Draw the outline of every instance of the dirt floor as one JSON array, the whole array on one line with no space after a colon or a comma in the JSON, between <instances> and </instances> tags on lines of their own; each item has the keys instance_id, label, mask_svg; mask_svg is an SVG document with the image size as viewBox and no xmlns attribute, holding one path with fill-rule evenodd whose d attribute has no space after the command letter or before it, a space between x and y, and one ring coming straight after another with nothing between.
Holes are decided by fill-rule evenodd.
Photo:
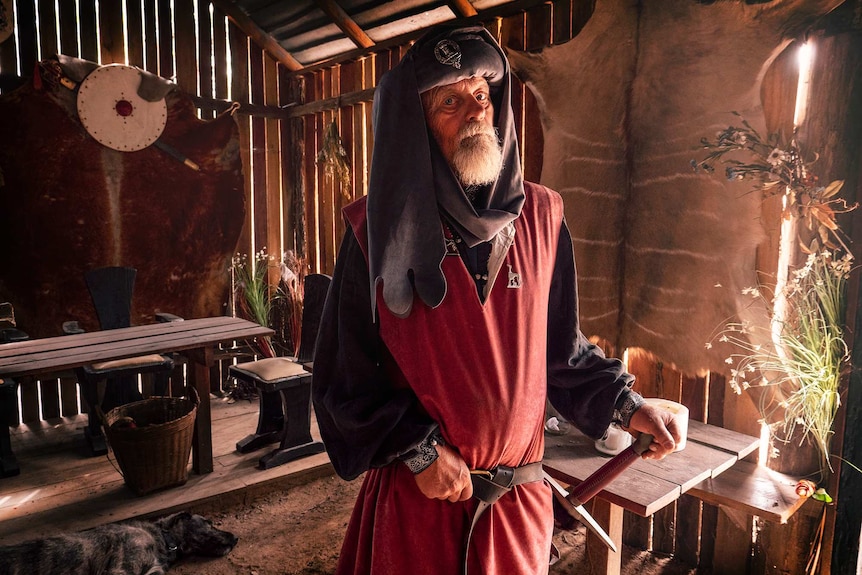
<instances>
[{"instance_id":1,"label":"dirt floor","mask_svg":"<svg viewBox=\"0 0 862 575\"><path fill-rule=\"evenodd\" d=\"M265 494L250 502L223 507L216 504L192 509L211 518L217 527L233 532L240 538L238 544L228 556L215 559L185 558L169 572L173 575L326 575L334 573L342 538L361 481L345 482L334 476L326 476L286 490ZM587 572L584 553L584 528L579 526L571 531L557 530L554 540L561 553L561 560L550 568L551 575L571 575ZM661 558L625 547L622 558L622 575L692 575L694 570L667 558Z\"/></svg>"}]
</instances>

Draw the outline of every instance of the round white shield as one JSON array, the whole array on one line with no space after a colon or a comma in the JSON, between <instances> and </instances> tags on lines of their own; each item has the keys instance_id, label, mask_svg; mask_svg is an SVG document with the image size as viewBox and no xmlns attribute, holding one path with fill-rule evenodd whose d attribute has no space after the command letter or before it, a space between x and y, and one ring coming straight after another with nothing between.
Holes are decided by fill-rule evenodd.
<instances>
[{"instance_id":1,"label":"round white shield","mask_svg":"<svg viewBox=\"0 0 862 575\"><path fill-rule=\"evenodd\" d=\"M78 87L77 102L77 109L80 121L91 136L103 145L119 151L135 151L140 150L154 143L163 132L167 117L166 103L164 99L153 102L142 99L137 93L141 80L141 71L133 67L117 64L113 64L97 68L88 74Z\"/></svg>"}]
</instances>

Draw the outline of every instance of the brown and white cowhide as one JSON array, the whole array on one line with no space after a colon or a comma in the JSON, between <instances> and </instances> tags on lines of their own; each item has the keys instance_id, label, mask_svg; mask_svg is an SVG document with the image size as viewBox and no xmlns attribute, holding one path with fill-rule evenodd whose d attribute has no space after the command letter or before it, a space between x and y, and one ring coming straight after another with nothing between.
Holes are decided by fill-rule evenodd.
<instances>
[{"instance_id":1,"label":"brown and white cowhide","mask_svg":"<svg viewBox=\"0 0 862 575\"><path fill-rule=\"evenodd\" d=\"M694 0L637 1L633 0L598 0L593 15L579 34L569 42L532 54L508 51L514 71L532 90L540 107L545 143L541 182L563 194L576 255L582 321L585 334L601 336L619 347L643 347L689 374L706 368L724 372L726 352L708 351L704 344L731 318L762 323L768 317L764 306L741 294L743 288L756 285L755 248L764 236L760 218L761 198L746 184L692 171L690 161L703 159L697 144L739 120L731 112L741 112L760 133L766 133L759 91L765 71L802 25L839 4L841 0L789 0L750 5L740 1L698 2Z\"/></svg>"},{"instance_id":2,"label":"brown and white cowhide","mask_svg":"<svg viewBox=\"0 0 862 575\"><path fill-rule=\"evenodd\" d=\"M133 324L153 323L155 311L169 312L188 318L222 314L228 286L228 265L243 225L245 206L237 124L228 112L211 121L198 120L190 97L174 88L166 96L168 117L161 139L201 166L196 172L154 146L130 153L107 148L90 137L77 118L75 91L56 81L57 62L44 61L34 81L0 98L0 300L13 303L19 326L33 337L60 335L63 321L78 320L87 331L100 328L83 277L85 270L110 265L132 266L138 270L133 301Z\"/></svg>"}]
</instances>

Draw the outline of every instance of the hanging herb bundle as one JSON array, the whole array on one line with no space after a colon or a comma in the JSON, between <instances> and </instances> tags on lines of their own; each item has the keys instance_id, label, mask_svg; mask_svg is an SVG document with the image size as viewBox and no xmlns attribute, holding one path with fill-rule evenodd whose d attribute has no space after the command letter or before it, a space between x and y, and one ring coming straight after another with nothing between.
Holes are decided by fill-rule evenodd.
<instances>
[{"instance_id":1,"label":"hanging herb bundle","mask_svg":"<svg viewBox=\"0 0 862 575\"><path fill-rule=\"evenodd\" d=\"M340 184L342 194L347 199L351 199L351 165L338 130L337 122L333 119L325 132L320 150L317 156L317 162L323 165L325 173Z\"/></svg>"}]
</instances>

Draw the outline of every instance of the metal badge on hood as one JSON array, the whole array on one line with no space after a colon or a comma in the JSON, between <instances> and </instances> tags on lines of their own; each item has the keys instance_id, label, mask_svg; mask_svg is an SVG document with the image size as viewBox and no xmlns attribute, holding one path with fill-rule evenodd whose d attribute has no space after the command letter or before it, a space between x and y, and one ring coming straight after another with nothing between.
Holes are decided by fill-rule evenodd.
<instances>
[{"instance_id":1,"label":"metal badge on hood","mask_svg":"<svg viewBox=\"0 0 862 575\"><path fill-rule=\"evenodd\" d=\"M449 39L445 39L438 42L434 49L434 53L437 60L444 65L450 65L457 69L461 69L461 61L462 55L459 44Z\"/></svg>"}]
</instances>

